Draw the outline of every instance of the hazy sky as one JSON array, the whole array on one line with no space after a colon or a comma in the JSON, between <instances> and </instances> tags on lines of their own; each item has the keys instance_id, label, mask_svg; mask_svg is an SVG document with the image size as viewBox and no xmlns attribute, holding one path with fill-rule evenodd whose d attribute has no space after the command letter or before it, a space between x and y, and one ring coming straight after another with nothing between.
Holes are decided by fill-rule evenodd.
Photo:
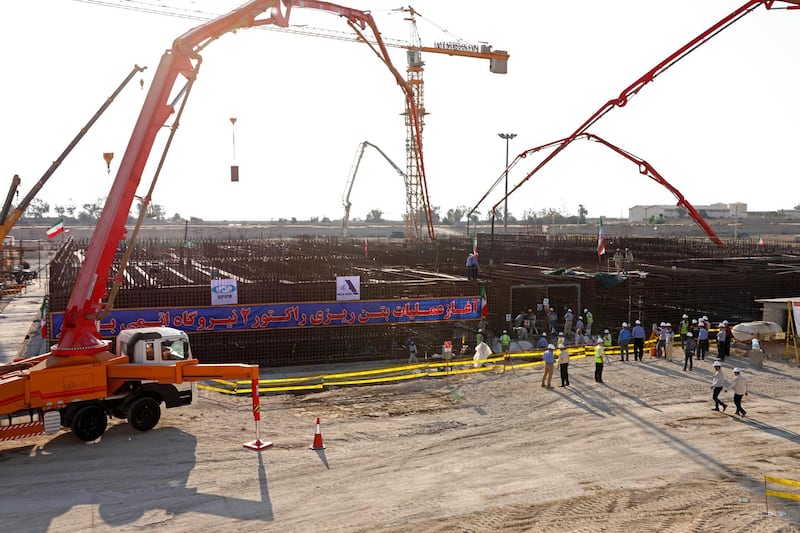
<instances>
[{"instance_id":1,"label":"hazy sky","mask_svg":"<svg viewBox=\"0 0 800 533\"><path fill-rule=\"evenodd\" d=\"M365 139L381 147L400 168L405 168L404 97L388 71L364 44L250 29L224 36L203 51L203 64L153 199L168 212L211 220L275 220L279 218L341 217L343 193L358 145ZM425 17L417 22L423 44L460 37L471 42L485 41L511 54L508 75L490 74L487 60L424 54L426 119L424 147L431 204L442 209L474 205L504 171L506 146L498 132L516 133L509 155L567 136L596 110L664 58L743 3L739 0L612 0L530 1L417 0L412 6ZM799 203L800 149L800 11L768 10L761 6L663 74L622 108L613 110L590 130L649 162L694 205L742 201L752 210L790 209ZM3 1L0 40L5 74L0 89L0 189L4 194L13 174L22 176L21 195L29 190L136 63L146 67L143 90L133 81L67 159L38 196L53 205L87 204L107 195L161 54L177 37L199 22L66 0ZM583 203L591 216L625 216L633 204L675 204L673 194L638 173L637 166L596 144L583 141L571 145L509 199L509 211L520 218L526 209L556 208L573 215ZM371 209L382 209L386 218L399 219L406 208L403 181L375 151L367 151L353 189L351 218L364 218ZM371 11L384 37L408 40L410 29L396 2L356 0L340 4ZM291 15L291 23L349 31L342 18L298 8ZM160 4L223 13L244 1L161 0ZM153 151L139 191L146 190L167 133L166 128ZM543 156L534 156L510 172L509 187L513 187ZM233 154L231 117L236 117L235 136L240 183L229 182ZM394 65L405 75L405 50L391 48ZM481 205L482 216L500 197L502 186ZM109 177L102 152L115 152Z\"/></svg>"}]
</instances>

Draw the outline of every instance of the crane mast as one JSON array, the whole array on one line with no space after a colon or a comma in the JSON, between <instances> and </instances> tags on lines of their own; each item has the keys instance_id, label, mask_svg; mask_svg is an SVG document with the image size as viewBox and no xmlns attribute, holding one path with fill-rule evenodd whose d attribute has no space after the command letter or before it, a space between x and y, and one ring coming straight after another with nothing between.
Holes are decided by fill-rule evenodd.
<instances>
[{"instance_id":1,"label":"crane mast","mask_svg":"<svg viewBox=\"0 0 800 533\"><path fill-rule=\"evenodd\" d=\"M424 238L423 221L427 224L428 237L435 238L424 164L422 136L426 112L424 100L424 64L421 53L431 53L490 60L490 73L507 74L508 51L493 50L491 45L485 43L478 45L466 43L460 40L449 42L436 43L432 46L423 46L418 33L416 22L417 17L424 18L412 6L396 9L408 15L404 18L411 24L411 41L380 36L381 43L376 39L370 39L363 35L354 36L350 34L328 29L302 26L283 26L277 25L259 26L263 29L313 37L364 43L407 50L407 66L405 83L409 88L412 98L406 100L403 114L406 133L405 145L407 177L405 227L407 237L420 240ZM198 20L208 20L217 16L203 11L175 9L161 3L141 1L135 3L118 0L76 0L85 3ZM309 3L296 1L297 7L309 7Z\"/></svg>"},{"instance_id":2,"label":"crane mast","mask_svg":"<svg viewBox=\"0 0 800 533\"><path fill-rule=\"evenodd\" d=\"M407 101L403 113L406 131L406 216L406 236L421 237L421 217L425 217L429 224L433 220L428 200L426 184L422 181L421 160L421 155L413 141L414 133L410 106ZM424 85L423 75L424 71L424 64L420 50L421 44L416 23L416 13L412 7L402 9L409 14L405 19L411 23L411 48L406 51L407 61L406 80L412 92L419 116L419 134L421 140L423 135L425 122Z\"/></svg>"}]
</instances>

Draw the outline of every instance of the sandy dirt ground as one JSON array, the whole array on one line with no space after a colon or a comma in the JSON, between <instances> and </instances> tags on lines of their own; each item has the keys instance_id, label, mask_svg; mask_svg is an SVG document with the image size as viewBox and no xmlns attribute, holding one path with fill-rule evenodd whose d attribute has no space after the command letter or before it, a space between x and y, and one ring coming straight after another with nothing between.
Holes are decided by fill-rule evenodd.
<instances>
[{"instance_id":1,"label":"sandy dirt ground","mask_svg":"<svg viewBox=\"0 0 800 533\"><path fill-rule=\"evenodd\" d=\"M727 379L733 366L741 366L750 381L751 396L745 400L748 418L735 417L731 390L721 396L730 405L726 413L711 411L711 360L699 361L690 373L677 361L609 362L602 385L594 382L592 360L573 359L569 387L560 388L557 369L552 390L540 387L541 366L444 378L430 378L398 384L341 388L320 393L263 397L262 439L274 442L274 447L258 454L241 446L255 437L248 399L203 392L195 406L165 411L158 428L142 434L117 421L99 441L85 445L67 432L0 444L0 531L72 533L78 531L254 532L361 531L483 532L488 531L800 532L800 502L771 498L765 508L764 475L800 480L800 372L793 361L766 360L763 369L749 369L747 360L735 356L724 361ZM311 450L316 418L320 417L324 450ZM776 490L800 492L789 487L775 486Z\"/></svg>"}]
</instances>

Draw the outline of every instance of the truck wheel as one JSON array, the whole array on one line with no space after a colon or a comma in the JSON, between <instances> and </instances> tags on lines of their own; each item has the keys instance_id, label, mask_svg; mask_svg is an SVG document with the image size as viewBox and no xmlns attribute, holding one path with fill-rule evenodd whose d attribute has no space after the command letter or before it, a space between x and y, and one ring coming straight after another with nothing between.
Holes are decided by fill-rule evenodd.
<instances>
[{"instance_id":1,"label":"truck wheel","mask_svg":"<svg viewBox=\"0 0 800 533\"><path fill-rule=\"evenodd\" d=\"M160 403L151 397L143 396L132 402L128 412L128 422L131 426L140 431L147 431L153 428L157 424L160 419L161 412L160 407Z\"/></svg>"},{"instance_id":2,"label":"truck wheel","mask_svg":"<svg viewBox=\"0 0 800 533\"><path fill-rule=\"evenodd\" d=\"M77 438L83 441L90 442L99 438L105 432L107 425L107 417L105 412L100 406L94 405L90 405L84 407L77 411L72 422L72 432Z\"/></svg>"}]
</instances>

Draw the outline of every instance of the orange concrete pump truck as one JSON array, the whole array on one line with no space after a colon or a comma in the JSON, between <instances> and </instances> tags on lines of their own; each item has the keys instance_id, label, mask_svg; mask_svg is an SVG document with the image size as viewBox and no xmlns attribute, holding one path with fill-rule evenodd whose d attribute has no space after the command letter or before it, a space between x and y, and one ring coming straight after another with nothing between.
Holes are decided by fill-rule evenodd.
<instances>
[{"instance_id":1,"label":"orange concrete pump truck","mask_svg":"<svg viewBox=\"0 0 800 533\"><path fill-rule=\"evenodd\" d=\"M374 34L371 45L405 92L416 124L418 117L410 88L392 64L370 14L325 2L294 0L253 0L226 14L196 27L176 39L162 57L94 232L65 311L62 330L49 353L0 366L0 440L16 439L68 428L82 441L96 441L105 431L109 417L124 419L137 430L146 431L154 427L160 419L162 402L168 409L192 403L193 382L210 379L251 379L253 411L256 424L256 439L243 445L250 449L261 450L272 445L259 439L260 408L258 391L259 369L257 365L235 364L201 364L192 357L187 335L177 329L162 327L125 330L118 336L114 353L110 351L111 343L100 336L98 324L110 311L143 217L136 224L117 275L110 274L119 243L127 237L126 221L157 134L181 103L161 160L166 155L202 61L199 51L225 33L245 28L271 24L287 27L292 6L319 9L345 18L358 35L368 26ZM177 92L172 103L168 102L178 75L183 75L187 84ZM157 171L140 211L145 214L158 176Z\"/></svg>"}]
</instances>

